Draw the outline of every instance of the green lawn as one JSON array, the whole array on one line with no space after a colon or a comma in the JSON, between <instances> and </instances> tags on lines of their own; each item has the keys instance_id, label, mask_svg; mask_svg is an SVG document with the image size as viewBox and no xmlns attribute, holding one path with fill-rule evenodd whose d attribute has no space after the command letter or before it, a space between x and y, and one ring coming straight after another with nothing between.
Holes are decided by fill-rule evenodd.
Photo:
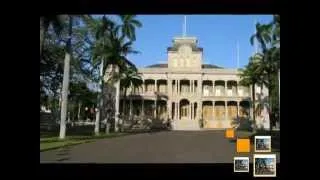
<instances>
[{"instance_id":1,"label":"green lawn","mask_svg":"<svg viewBox=\"0 0 320 180\"><path fill-rule=\"evenodd\" d=\"M46 137L40 138L40 152L59 148L67 146L71 146L73 145L91 142L100 139L109 138L123 136L129 134L127 133L112 133L108 134L102 134L99 136L68 136L63 140L61 140L57 137Z\"/></svg>"}]
</instances>

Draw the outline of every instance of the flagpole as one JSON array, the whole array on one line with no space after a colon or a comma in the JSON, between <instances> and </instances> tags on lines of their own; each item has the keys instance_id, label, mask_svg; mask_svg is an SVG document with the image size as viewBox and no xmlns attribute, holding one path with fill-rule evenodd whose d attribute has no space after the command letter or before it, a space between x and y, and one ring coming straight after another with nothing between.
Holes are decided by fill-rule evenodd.
<instances>
[{"instance_id":1,"label":"flagpole","mask_svg":"<svg viewBox=\"0 0 320 180\"><path fill-rule=\"evenodd\" d=\"M237 69L239 69L239 44L238 40L236 45L237 49Z\"/></svg>"},{"instance_id":2,"label":"flagpole","mask_svg":"<svg viewBox=\"0 0 320 180\"><path fill-rule=\"evenodd\" d=\"M186 22L187 24L186 18L186 14L184 17L183 31L183 37L187 36L186 35Z\"/></svg>"}]
</instances>

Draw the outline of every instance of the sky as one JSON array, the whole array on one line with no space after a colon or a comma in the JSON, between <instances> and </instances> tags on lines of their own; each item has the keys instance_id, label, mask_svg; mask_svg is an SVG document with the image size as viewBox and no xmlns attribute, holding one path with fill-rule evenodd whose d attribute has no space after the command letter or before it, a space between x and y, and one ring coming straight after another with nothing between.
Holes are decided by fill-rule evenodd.
<instances>
[{"instance_id":1,"label":"sky","mask_svg":"<svg viewBox=\"0 0 320 180\"><path fill-rule=\"evenodd\" d=\"M192 36L198 38L198 46L203 48L203 63L212 64L226 68L237 68L237 41L239 44L239 68L244 67L248 62L249 56L251 56L255 48L250 43L250 38L254 31L254 26L255 22L264 23L269 23L272 19L272 15L187 15L187 36ZM171 46L173 38L178 36L182 36L184 17L184 15L137 15L137 19L144 25L140 28L136 29L136 40L133 45L134 49L140 51L140 54L134 55L129 55L128 58L139 68L158 63L166 63L167 59L167 47Z\"/></svg>"}]
</instances>

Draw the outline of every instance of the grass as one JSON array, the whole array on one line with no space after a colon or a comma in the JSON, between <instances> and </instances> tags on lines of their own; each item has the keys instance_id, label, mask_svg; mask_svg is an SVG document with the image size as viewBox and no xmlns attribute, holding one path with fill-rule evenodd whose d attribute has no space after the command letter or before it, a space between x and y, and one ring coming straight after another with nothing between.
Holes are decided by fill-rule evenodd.
<instances>
[{"instance_id":1,"label":"grass","mask_svg":"<svg viewBox=\"0 0 320 180\"><path fill-rule=\"evenodd\" d=\"M57 137L59 137L59 127L56 127L56 128L49 131L40 131L40 152L59 148L79 144L91 142L100 139L108 138L117 137L125 135L141 133L144 133L144 131L136 131L138 132L133 131L131 132L129 131L125 133L113 133L105 134L103 129L101 129L100 134L100 136L95 136L93 132L94 132L94 128L93 124L88 126L81 126L67 127L66 136L65 140L61 140ZM150 132L149 130L145 132Z\"/></svg>"},{"instance_id":2,"label":"grass","mask_svg":"<svg viewBox=\"0 0 320 180\"><path fill-rule=\"evenodd\" d=\"M101 134L98 136L67 136L64 140L60 140L57 136L55 137L46 137L40 138L40 152L59 148L69 146L86 143L95 141L95 140L107 138L117 137L126 135L129 133L112 133L108 134Z\"/></svg>"}]
</instances>

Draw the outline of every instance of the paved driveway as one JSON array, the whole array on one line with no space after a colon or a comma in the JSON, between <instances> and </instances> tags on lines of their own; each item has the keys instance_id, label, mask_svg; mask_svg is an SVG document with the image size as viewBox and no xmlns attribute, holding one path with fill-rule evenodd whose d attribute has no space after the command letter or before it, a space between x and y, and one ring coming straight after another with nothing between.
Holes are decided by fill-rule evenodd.
<instances>
[{"instance_id":1,"label":"paved driveway","mask_svg":"<svg viewBox=\"0 0 320 180\"><path fill-rule=\"evenodd\" d=\"M224 137L224 131L201 131L197 132L189 131L173 131L169 132L163 132L139 134L100 140L90 143L44 152L40 152L40 163L51 162L63 162L96 163L233 163L233 157L237 155L235 142L232 142ZM245 153L240 155L250 157L250 162L252 159L252 154ZM280 160L280 153L277 153L277 159Z\"/></svg>"}]
</instances>

